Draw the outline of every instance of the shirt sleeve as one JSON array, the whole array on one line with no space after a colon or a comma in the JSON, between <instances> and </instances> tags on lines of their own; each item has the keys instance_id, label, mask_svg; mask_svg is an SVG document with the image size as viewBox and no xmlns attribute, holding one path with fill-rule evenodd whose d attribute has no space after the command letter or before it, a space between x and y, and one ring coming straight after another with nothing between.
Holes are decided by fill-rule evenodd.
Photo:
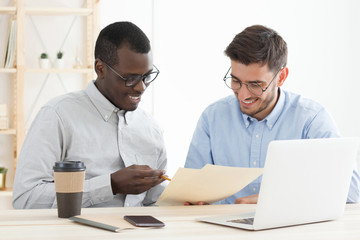
<instances>
[{"instance_id":1,"label":"shirt sleeve","mask_svg":"<svg viewBox=\"0 0 360 240\"><path fill-rule=\"evenodd\" d=\"M50 208L54 206L55 202L55 193L54 180L52 170L55 162L61 160L63 152L62 151L64 130L59 118L53 109L49 107L43 107L38 114L31 127L26 137L18 160L13 189L13 204L14 208Z\"/></svg>"},{"instance_id":2,"label":"shirt sleeve","mask_svg":"<svg viewBox=\"0 0 360 240\"><path fill-rule=\"evenodd\" d=\"M188 152L185 164L185 168L192 168L199 169L208 164L213 164L213 160L212 156L210 136L209 127L205 111L201 116L198 122L191 141Z\"/></svg>"},{"instance_id":3,"label":"shirt sleeve","mask_svg":"<svg viewBox=\"0 0 360 240\"><path fill-rule=\"evenodd\" d=\"M329 138L340 137L340 134L332 117L325 109L322 109L313 119L309 125L307 129L305 138ZM349 203L354 203L360 201L360 178L357 169L357 165L355 161L354 168L352 177L349 190L347 201Z\"/></svg>"},{"instance_id":4,"label":"shirt sleeve","mask_svg":"<svg viewBox=\"0 0 360 240\"><path fill-rule=\"evenodd\" d=\"M13 191L13 207L17 209L30 208L53 208L57 207L56 200L53 172L53 167L56 161L61 161L65 158L68 133L61 119L53 107L46 106L41 109L28 132L20 153L15 176ZM107 201L113 198L110 182L110 177L108 174L100 176L85 180L82 206L87 207L102 202Z\"/></svg>"}]
</instances>

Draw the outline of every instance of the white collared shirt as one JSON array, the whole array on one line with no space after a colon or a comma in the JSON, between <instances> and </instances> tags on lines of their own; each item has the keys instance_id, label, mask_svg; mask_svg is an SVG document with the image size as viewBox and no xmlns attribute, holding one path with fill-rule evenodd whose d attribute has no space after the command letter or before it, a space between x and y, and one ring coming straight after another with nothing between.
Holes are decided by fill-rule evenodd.
<instances>
[{"instance_id":1,"label":"white collared shirt","mask_svg":"<svg viewBox=\"0 0 360 240\"><path fill-rule=\"evenodd\" d=\"M103 207L136 206L150 205L154 203L164 189L164 184L155 187L144 193L136 195L129 195L119 194L113 196L110 179L110 174L118 170L135 164L142 165L147 165L154 169L166 169L167 161L165 147L161 130L149 114L138 108L134 111L126 112L117 108L100 93L92 81L85 90L64 95L54 99L41 108L26 137L18 161L13 190L13 208L56 208L56 202L53 173L53 166L56 161L83 161L86 166L85 186L84 187L82 207Z\"/></svg>"}]
</instances>

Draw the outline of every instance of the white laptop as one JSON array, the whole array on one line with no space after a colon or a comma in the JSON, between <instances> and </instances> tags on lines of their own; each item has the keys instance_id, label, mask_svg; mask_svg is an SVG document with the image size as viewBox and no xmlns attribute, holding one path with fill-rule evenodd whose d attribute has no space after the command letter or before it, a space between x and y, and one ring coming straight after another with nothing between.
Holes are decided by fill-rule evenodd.
<instances>
[{"instance_id":1,"label":"white laptop","mask_svg":"<svg viewBox=\"0 0 360 240\"><path fill-rule=\"evenodd\" d=\"M303 224L337 219L343 214L346 202L356 158L359 142L359 138L326 138L328 139L285 140L273 141L269 144L266 159L258 201L255 212L230 216L216 216L196 219L200 221L251 230L258 230Z\"/></svg>"}]
</instances>

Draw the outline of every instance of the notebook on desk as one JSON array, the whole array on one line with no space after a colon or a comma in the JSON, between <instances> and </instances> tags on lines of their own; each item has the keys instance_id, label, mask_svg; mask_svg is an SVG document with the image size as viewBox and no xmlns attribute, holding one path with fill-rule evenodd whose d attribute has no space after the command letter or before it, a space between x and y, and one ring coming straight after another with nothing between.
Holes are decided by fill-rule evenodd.
<instances>
[{"instance_id":1,"label":"notebook on desk","mask_svg":"<svg viewBox=\"0 0 360 240\"><path fill-rule=\"evenodd\" d=\"M288 140L274 141L269 144L266 159L256 212L229 216L216 216L197 219L199 221L239 228L251 230L258 230L318 222L332 220L339 218L343 214L349 190L352 174L355 167L355 161L359 144L359 139L355 138L330 138L324 139Z\"/></svg>"}]
</instances>

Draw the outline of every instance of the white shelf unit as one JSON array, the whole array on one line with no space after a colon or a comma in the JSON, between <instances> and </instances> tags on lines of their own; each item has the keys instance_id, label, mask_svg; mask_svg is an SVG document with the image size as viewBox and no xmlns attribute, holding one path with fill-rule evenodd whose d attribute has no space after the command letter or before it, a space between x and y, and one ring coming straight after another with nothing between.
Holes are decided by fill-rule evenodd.
<instances>
[{"instance_id":1,"label":"white shelf unit","mask_svg":"<svg viewBox=\"0 0 360 240\"><path fill-rule=\"evenodd\" d=\"M94 61L93 54L95 41L99 30L98 15L98 10L99 0L84 0L84 6L80 8L48 7L26 7L25 0L13 0L13 6L0 6L0 15L6 14L12 16L16 21L16 44L15 63L13 68L4 68L0 67L0 74L10 74L13 81L13 103L12 110L13 120L11 123L11 129L4 130L0 130L0 135L9 135L14 137L14 174L16 169L18 155L22 146L26 133L25 129L24 108L24 82L26 77L26 73L38 73L61 74L66 73L85 74L86 78L85 84L93 79L93 71L92 66ZM25 43L26 39L25 32L25 16L46 16L50 17L65 16L82 16L86 18L86 33L84 46L86 54L86 58L84 62L84 67L80 68L72 68L60 69L52 68L46 69L32 68L28 68L25 63ZM6 32L7 29L2 29L2 32ZM0 48L4 47L1 42Z\"/></svg>"}]
</instances>

